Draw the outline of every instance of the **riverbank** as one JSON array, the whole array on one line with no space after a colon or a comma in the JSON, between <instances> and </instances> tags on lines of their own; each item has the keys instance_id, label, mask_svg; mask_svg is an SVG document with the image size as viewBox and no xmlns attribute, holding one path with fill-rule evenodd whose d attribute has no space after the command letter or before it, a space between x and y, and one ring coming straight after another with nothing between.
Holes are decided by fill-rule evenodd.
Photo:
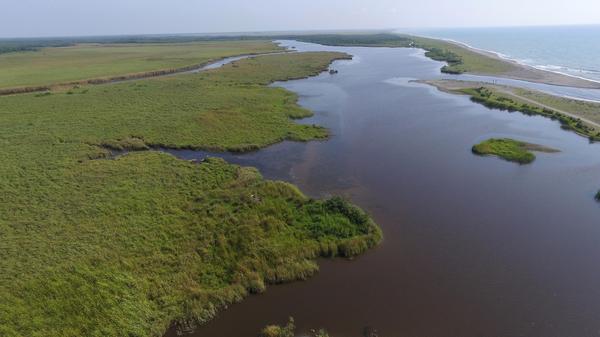
<instances>
[{"instance_id":1,"label":"riverbank","mask_svg":"<svg viewBox=\"0 0 600 337\"><path fill-rule=\"evenodd\" d=\"M295 93L267 86L272 82L309 77L325 71L333 60L349 58L345 53L290 53L247 59L207 72L80 88L43 95L26 94L0 97L1 142L0 223L1 243L0 276L0 336L161 336L172 323L185 330L210 320L230 303L241 301L247 294L263 292L267 284L308 278L318 270L315 257L356 256L380 242L381 230L366 213L341 198L311 199L289 183L265 180L256 169L229 164L220 159L209 158L198 163L178 159L158 151L141 151L110 159L106 147L140 149L156 147L246 151L286 140L311 140L326 137L328 133L322 126L297 124L291 119L306 117L313 113L298 106Z\"/></svg>"},{"instance_id":2,"label":"riverbank","mask_svg":"<svg viewBox=\"0 0 600 337\"><path fill-rule=\"evenodd\" d=\"M456 80L426 80L417 82L432 85L442 91L455 94L465 94L471 96L472 100L492 108L513 111L518 111L528 114L539 115L558 120L565 129L571 130L594 141L600 140L600 104L596 103L555 96L537 91L501 85L494 85L483 82L462 81Z\"/></svg>"}]
</instances>

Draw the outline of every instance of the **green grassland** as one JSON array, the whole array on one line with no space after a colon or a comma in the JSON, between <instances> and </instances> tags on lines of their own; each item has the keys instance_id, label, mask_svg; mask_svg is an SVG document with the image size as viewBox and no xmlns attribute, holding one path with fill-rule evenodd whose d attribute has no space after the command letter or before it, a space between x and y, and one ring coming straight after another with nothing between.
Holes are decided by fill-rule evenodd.
<instances>
[{"instance_id":1,"label":"green grassland","mask_svg":"<svg viewBox=\"0 0 600 337\"><path fill-rule=\"evenodd\" d=\"M86 44L64 47L50 47L32 51L16 52L0 54L0 89L18 87L47 86L59 83L66 83L94 79L106 79L116 76L124 76L149 72L171 70L203 64L213 60L236 55L279 51L282 49L270 41L214 41L183 43L105 44Z\"/></svg>"},{"instance_id":2,"label":"green grassland","mask_svg":"<svg viewBox=\"0 0 600 337\"><path fill-rule=\"evenodd\" d=\"M239 301L249 293L263 291L267 284L307 278L316 271L315 256L354 256L375 245L382 238L379 229L365 213L341 199L310 200L290 184L264 180L255 169L235 166L214 158L197 164L157 151L139 151L112 158L107 148L145 149L154 146L201 149L248 150L286 139L305 140L326 137L326 130L315 126L298 125L289 119L311 115L296 105L297 96L282 89L265 86L271 82L314 75L327 68L331 60L348 56L336 53L300 53L247 59L213 71L81 88L47 94L26 94L0 97L0 271L0 336L61 337L161 336L173 320L183 327L206 322L228 303Z\"/></svg>"},{"instance_id":3,"label":"green grassland","mask_svg":"<svg viewBox=\"0 0 600 337\"><path fill-rule=\"evenodd\" d=\"M473 146L472 152L479 155L491 155L499 157L503 159L521 164L528 164L534 161L536 157L531 151L546 152L556 152L556 150L537 145L515 140L505 138L503 139L490 139Z\"/></svg>"},{"instance_id":4,"label":"green grassland","mask_svg":"<svg viewBox=\"0 0 600 337\"><path fill-rule=\"evenodd\" d=\"M518 111L530 115L539 115L560 121L562 129L570 130L588 138L592 141L596 141L600 140L600 131L594 126L575 116L571 116L554 110L550 108L539 106L534 103L522 101L518 98L498 90L493 87L487 86L481 86L483 87L458 89L453 91L469 95L473 101L484 105L490 108L512 111ZM563 98L544 98L548 100L560 100ZM578 104L576 103L563 103L566 104ZM534 93L530 95L538 95Z\"/></svg>"}]
</instances>

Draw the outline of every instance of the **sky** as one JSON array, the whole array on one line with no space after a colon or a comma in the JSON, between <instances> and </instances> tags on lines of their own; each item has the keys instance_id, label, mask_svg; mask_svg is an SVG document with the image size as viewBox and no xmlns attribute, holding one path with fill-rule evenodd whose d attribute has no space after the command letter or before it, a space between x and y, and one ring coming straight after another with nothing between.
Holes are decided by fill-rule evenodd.
<instances>
[{"instance_id":1,"label":"sky","mask_svg":"<svg viewBox=\"0 0 600 337\"><path fill-rule=\"evenodd\" d=\"M600 0L359 0L220 0L216 1L200 0L0 0L0 37L77 36L94 35L149 34L313 30L414 28L439 27L462 27L544 25L600 24Z\"/></svg>"}]
</instances>

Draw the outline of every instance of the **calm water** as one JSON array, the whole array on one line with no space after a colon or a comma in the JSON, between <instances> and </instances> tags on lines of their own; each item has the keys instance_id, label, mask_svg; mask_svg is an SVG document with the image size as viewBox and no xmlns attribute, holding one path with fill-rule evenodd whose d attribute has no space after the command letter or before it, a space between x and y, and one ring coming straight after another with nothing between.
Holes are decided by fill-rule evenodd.
<instances>
[{"instance_id":1,"label":"calm water","mask_svg":"<svg viewBox=\"0 0 600 337\"><path fill-rule=\"evenodd\" d=\"M429 29L415 31L411 33L427 36L449 39L462 42L477 48L496 52L504 56L538 68L565 73L572 75L600 81L600 25L592 25L588 26L522 27Z\"/></svg>"},{"instance_id":2,"label":"calm water","mask_svg":"<svg viewBox=\"0 0 600 337\"><path fill-rule=\"evenodd\" d=\"M231 162L259 167L267 178L290 180L311 196L345 195L371 213L384 230L385 240L380 247L355 260L322 260L320 273L309 281L269 287L267 292L231 306L214 321L196 331L192 337L234 337L255 336L267 323L284 323L288 316L294 316L301 331L325 326L334 337L361 337L366 326L376 329L381 337L499 337L506 336L583 337L600 335L600 206L592 198L600 186L600 144L589 144L586 139L560 129L558 123L542 118L491 110L470 102L467 97L445 94L427 86L410 83L409 79L439 77L439 63L425 59L413 49L327 48L355 54L355 60L335 62L339 75L323 74L314 78L276 84L300 94L300 104L317 113L302 123L316 123L330 127L333 136L329 141L302 143L285 142L251 154L224 156ZM562 153L540 154L532 165L520 166L493 158L476 157L469 152L472 145L489 137L510 137L558 148ZM190 151L172 151L181 158L202 158L206 153ZM297 42L300 50L326 48Z\"/></svg>"}]
</instances>

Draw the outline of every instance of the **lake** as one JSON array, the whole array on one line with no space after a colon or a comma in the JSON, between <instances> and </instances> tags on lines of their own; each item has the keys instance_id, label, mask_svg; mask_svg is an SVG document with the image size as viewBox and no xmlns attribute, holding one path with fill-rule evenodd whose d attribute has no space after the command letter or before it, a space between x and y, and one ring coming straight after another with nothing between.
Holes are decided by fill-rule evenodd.
<instances>
[{"instance_id":1,"label":"lake","mask_svg":"<svg viewBox=\"0 0 600 337\"><path fill-rule=\"evenodd\" d=\"M315 198L342 194L369 212L384 230L384 243L356 260L320 260L321 272L307 281L269 287L265 294L252 296L222 312L218 318L189 335L195 337L220 337L255 336L268 323L285 323L289 315L294 317L300 332L324 326L333 337L361 337L366 329L375 329L380 337L597 336L600 332L600 207L593 198L600 185L600 144L590 144L587 139L561 129L558 122L543 118L489 109L471 102L468 97L443 93L425 85L411 83L409 79L440 78L440 63L424 58L421 51L410 49L329 47L286 41L300 50L341 50L356 56L352 61L336 61L332 66L339 74L324 73L313 78L274 84L300 94L299 104L315 112L315 116L299 122L327 126L333 135L329 140L304 143L284 142L253 153L221 155L230 162L258 167L266 178L290 181ZM534 164L522 166L491 157L473 156L471 146L490 137L509 137L562 150L555 154L539 153ZM168 151L183 159L203 158L207 153L195 151Z\"/></svg>"}]
</instances>

